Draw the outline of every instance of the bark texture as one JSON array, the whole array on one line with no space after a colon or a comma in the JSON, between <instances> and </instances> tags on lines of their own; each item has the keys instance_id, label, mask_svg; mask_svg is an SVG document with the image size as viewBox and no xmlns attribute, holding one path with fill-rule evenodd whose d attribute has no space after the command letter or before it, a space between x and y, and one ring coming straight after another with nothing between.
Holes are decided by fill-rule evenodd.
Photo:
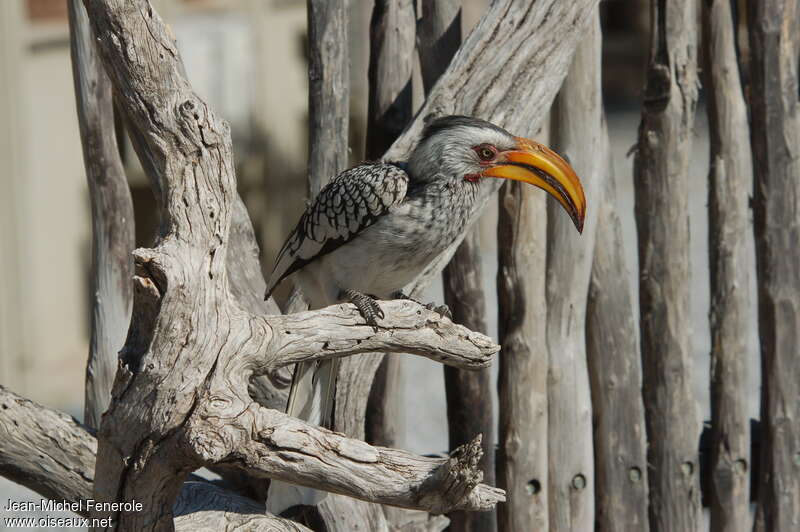
<instances>
[{"instance_id":1,"label":"bark texture","mask_svg":"<svg viewBox=\"0 0 800 532\"><path fill-rule=\"evenodd\" d=\"M117 364L118 353L124 343L131 313L133 264L131 253L135 246L133 205L118 148L114 124L114 112L111 85L97 54L85 10L80 0L69 0L68 5L73 74L85 169L90 192L92 219L92 314L90 348L86 371L84 417L88 425L94 428L99 427L102 414L107 409ZM112 211L115 216L104 216Z\"/></svg>"},{"instance_id":2,"label":"bark texture","mask_svg":"<svg viewBox=\"0 0 800 532\"><path fill-rule=\"evenodd\" d=\"M634 530L647 532L649 528L645 422L642 398L642 367L637 332L636 308L628 281L629 275L617 202L613 170L609 161L605 190L598 194L599 201L594 208L598 210L596 241L588 296L586 324L587 350L594 423L596 526L597 531Z\"/></svg>"},{"instance_id":3,"label":"bark texture","mask_svg":"<svg viewBox=\"0 0 800 532\"><path fill-rule=\"evenodd\" d=\"M711 305L710 314L711 346L711 409L712 413L711 474L710 496L711 502L711 529L716 532L737 532L751 529L749 501L751 463L750 452L749 416L746 411L746 360L748 355L748 324L757 319L750 307L751 270L746 236L750 230L749 214L749 198L753 182L753 168L749 137L748 115L741 84L736 48L735 31L731 2L723 0L703 2L703 32L705 43L705 64L704 68L711 149L709 179L709 252Z\"/></svg>"},{"instance_id":4,"label":"bark texture","mask_svg":"<svg viewBox=\"0 0 800 532\"><path fill-rule=\"evenodd\" d=\"M798 61L800 57L800 6L797 0L765 0L749 3L750 45L750 96L755 185L753 204L758 278L759 322L762 364L761 406L762 436L756 529L760 531L787 531L796 529L800 523L800 385L800 258L797 245L800 240L800 107L798 101Z\"/></svg>"},{"instance_id":5,"label":"bark texture","mask_svg":"<svg viewBox=\"0 0 800 532\"><path fill-rule=\"evenodd\" d=\"M570 159L573 167L581 179L588 205L583 234L577 233L571 220L555 201L548 202L546 294L547 315L546 338L549 355L548 388L549 527L551 531L591 530L595 522L595 484L592 429L592 410L587 361L585 327L587 297L599 210L591 205L602 194L609 154L608 139L604 125L601 88L601 35L598 9L594 9L591 24L584 33L563 86L554 106L553 145Z\"/></svg>"},{"instance_id":6,"label":"bark texture","mask_svg":"<svg viewBox=\"0 0 800 532\"><path fill-rule=\"evenodd\" d=\"M653 1L651 5L651 50L644 91L644 99L637 151L634 159L635 211L638 232L640 280L640 318L643 365L643 389L647 424L651 531L698 530L700 515L698 441L700 429L696 403L691 390L691 359L689 351L689 286L688 165L697 92L696 60L697 6L695 0L680 0L673 2Z\"/></svg>"},{"instance_id":7,"label":"bark texture","mask_svg":"<svg viewBox=\"0 0 800 532\"><path fill-rule=\"evenodd\" d=\"M89 428L79 423L71 417L29 401L0 386L0 461L0 474L50 499L77 503L92 498L97 441ZM288 520L263 515L264 506L207 482L191 481L184 484L174 506L175 528L180 531L216 531L230 527L243 527L248 530L281 531L307 531L308 529ZM89 517L88 512L78 512L84 517Z\"/></svg>"}]
</instances>

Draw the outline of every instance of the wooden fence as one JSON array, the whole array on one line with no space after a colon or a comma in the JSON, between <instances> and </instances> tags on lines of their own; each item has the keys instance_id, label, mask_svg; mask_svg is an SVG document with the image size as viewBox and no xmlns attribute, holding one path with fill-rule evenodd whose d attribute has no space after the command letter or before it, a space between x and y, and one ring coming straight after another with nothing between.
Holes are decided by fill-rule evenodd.
<instances>
[{"instance_id":1,"label":"wooden fence","mask_svg":"<svg viewBox=\"0 0 800 532\"><path fill-rule=\"evenodd\" d=\"M147 0L69 0L74 73L94 222L94 315L85 426L0 388L0 473L55 499L143 502L144 511L83 511L119 530L211 530L234 527L264 530L441 530L468 531L700 530L706 501L712 531L794 531L800 529L800 36L800 0L749 0L744 11L728 0L651 1L651 40L634 166L635 216L638 231L639 305L630 292L601 87L603 39L597 0L495 0L475 28L462 39L458 0L376 0L371 26L369 156L402 161L428 119L444 114L468 114L491 120L517 134L545 138L569 158L585 184L589 208L583 236L536 191L508 184L499 193L497 310L486 307L476 237L469 234L454 255L434 264L407 292L414 295L443 270L447 301L459 326L413 302L382 302L386 317L381 333L366 325L350 305L297 314L300 296L288 302L282 315L273 299L265 302L252 226L236 190L230 130L191 89L170 31ZM309 192L314 195L347 161L347 1L309 0L310 120ZM709 233L690 238L709 238L712 423L704 435L691 385L688 202L697 189L687 172L701 83L711 138L708 196ZM397 449L399 352L427 356L444 363L452 454L447 457L422 457ZM336 397L334 433L283 415L289 363L344 356ZM162 221L155 247L133 251L130 200L115 144L113 109L120 113L152 184ZM267 516L263 505L267 478L334 492L317 507L287 517ZM758 318L762 375L760 420L753 425L744 408L746 325ZM483 329L496 311L500 335L499 421L490 415L491 375L485 369L498 346L467 329ZM420 61L426 99L415 115L410 98L415 53ZM215 485L189 475L200 467L212 467L223 479ZM747 235L755 235L756 269L748 265ZM758 314L747 294L755 282Z\"/></svg>"}]
</instances>

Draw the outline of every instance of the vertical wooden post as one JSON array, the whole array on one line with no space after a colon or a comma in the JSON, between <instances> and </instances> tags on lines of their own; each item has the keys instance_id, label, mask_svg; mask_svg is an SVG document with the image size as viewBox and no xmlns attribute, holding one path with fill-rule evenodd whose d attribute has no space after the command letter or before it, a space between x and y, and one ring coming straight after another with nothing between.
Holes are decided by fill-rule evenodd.
<instances>
[{"instance_id":1,"label":"vertical wooden post","mask_svg":"<svg viewBox=\"0 0 800 532\"><path fill-rule=\"evenodd\" d=\"M310 197L314 197L327 182L348 166L349 86L349 69L347 15L348 0L307 0L309 43L309 72L309 175Z\"/></svg>"},{"instance_id":2,"label":"vertical wooden post","mask_svg":"<svg viewBox=\"0 0 800 532\"><path fill-rule=\"evenodd\" d=\"M585 315L597 223L597 210L593 205L602 193L609 150L602 109L601 78L601 35L598 11L595 7L593 18L574 56L570 69L554 105L552 140L554 147L571 158L571 164L581 179L589 206L583 234L578 234L572 222L555 201L548 202L546 291L547 309L548 386L549 518L551 531L591 530L595 522L594 474L591 397L586 355Z\"/></svg>"},{"instance_id":3,"label":"vertical wooden post","mask_svg":"<svg viewBox=\"0 0 800 532\"><path fill-rule=\"evenodd\" d=\"M118 148L114 124L112 88L96 50L86 11L80 0L68 0L73 75L86 174L90 192L92 215L92 313L90 349L86 372L84 418L86 424L94 428L99 427L102 414L109 405L112 386L118 366L118 352L124 345L130 318L132 299L133 262L131 253L135 246L133 203Z\"/></svg>"},{"instance_id":4,"label":"vertical wooden post","mask_svg":"<svg viewBox=\"0 0 800 532\"><path fill-rule=\"evenodd\" d=\"M645 419L641 392L642 382L641 358L637 334L638 321L629 283L629 270L625 258L621 223L617 211L616 191L614 174L609 161L605 188L594 207L598 210L598 223L587 307L587 352L595 430L594 428L596 522L598 531L631 530L645 532L649 531Z\"/></svg>"},{"instance_id":5,"label":"vertical wooden post","mask_svg":"<svg viewBox=\"0 0 800 532\"><path fill-rule=\"evenodd\" d=\"M634 162L635 190L635 208L639 245L641 337L643 364L643 390L647 423L651 531L698 530L700 517L698 439L700 428L696 404L691 391L692 364L689 349L689 288L688 165L697 92L696 62L697 6L695 0L677 0L673 2L653 1L651 5L651 56L647 70L638 146Z\"/></svg>"},{"instance_id":6,"label":"vertical wooden post","mask_svg":"<svg viewBox=\"0 0 800 532\"><path fill-rule=\"evenodd\" d=\"M750 2L750 94L755 185L753 202L758 278L759 318L762 364L761 408L762 432L761 476L759 480L756 531L782 531L797 530L800 522L800 293L800 209L800 105L798 101L798 70L800 7L798 0L762 0Z\"/></svg>"},{"instance_id":7,"label":"vertical wooden post","mask_svg":"<svg viewBox=\"0 0 800 532\"><path fill-rule=\"evenodd\" d=\"M412 0L375 0L370 27L369 96L366 151L366 159L379 159L413 118L412 98L412 75L415 47L416 23L414 6ZM396 447L403 429L402 396L402 355L386 353L374 377L365 422L365 435L368 442L381 446Z\"/></svg>"},{"instance_id":8,"label":"vertical wooden post","mask_svg":"<svg viewBox=\"0 0 800 532\"><path fill-rule=\"evenodd\" d=\"M750 310L749 291L751 278L746 236L750 230L749 215L749 196L752 185L753 171L747 110L742 89L736 52L735 27L730 0L710 0L703 3L702 10L705 66L703 70L706 88L710 138L709 205L709 231L711 362L711 410L712 414L711 483L711 530L715 532L730 532L750 530L749 496L751 463L750 456L750 422L746 410L746 368L748 323L756 317Z\"/></svg>"},{"instance_id":9,"label":"vertical wooden post","mask_svg":"<svg viewBox=\"0 0 800 532\"><path fill-rule=\"evenodd\" d=\"M497 467L497 485L506 491L507 501L498 506L498 530L502 532L529 530L548 532L548 442L546 437L548 424L547 374L548 368L548 354L545 339L546 303L545 296L546 242L546 197L541 192L517 183L506 183L499 192L498 247L498 268L497 277L499 334L500 344L498 391L499 399L499 421ZM536 137L545 143L547 124Z\"/></svg>"}]
</instances>

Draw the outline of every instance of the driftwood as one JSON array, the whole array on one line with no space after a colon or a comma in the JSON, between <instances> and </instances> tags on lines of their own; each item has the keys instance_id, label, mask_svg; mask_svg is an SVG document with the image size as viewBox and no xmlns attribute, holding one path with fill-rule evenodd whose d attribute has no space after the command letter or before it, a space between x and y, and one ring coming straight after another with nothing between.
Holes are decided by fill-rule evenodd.
<instances>
[{"instance_id":1,"label":"driftwood","mask_svg":"<svg viewBox=\"0 0 800 532\"><path fill-rule=\"evenodd\" d=\"M711 146L709 180L709 248L711 307L710 312L711 344L711 410L712 414L711 473L710 497L711 501L711 530L732 532L750 530L750 473L753 469L750 454L749 416L746 411L746 361L748 354L748 324L757 318L750 308L751 269L746 236L750 230L749 215L749 198L753 181L753 168L749 137L748 113L741 85L736 49L735 24L729 0L703 2L703 32L705 43L705 84L708 90L707 105Z\"/></svg>"},{"instance_id":2,"label":"driftwood","mask_svg":"<svg viewBox=\"0 0 800 532\"><path fill-rule=\"evenodd\" d=\"M549 527L551 531L572 530L591 530L595 521L594 475L591 398L586 356L585 315L597 223L597 209L588 209L583 234L578 234L569 218L565 216L556 202L549 202L547 216L546 337L549 354L548 393ZM569 157L589 199L601 196L609 157L608 139L604 126L601 87L601 35L598 9L594 9L593 21L586 31L555 104L552 133L554 146Z\"/></svg>"},{"instance_id":3,"label":"driftwood","mask_svg":"<svg viewBox=\"0 0 800 532\"><path fill-rule=\"evenodd\" d=\"M637 335L636 310L628 281L630 271L626 263L621 222L619 218L613 170L609 167L604 191L597 196L598 224L587 306L587 351L594 422L596 525L597 531L634 530L645 532L649 529L645 423L641 392L642 382L641 358Z\"/></svg>"},{"instance_id":4,"label":"driftwood","mask_svg":"<svg viewBox=\"0 0 800 532\"><path fill-rule=\"evenodd\" d=\"M135 246L133 205L116 139L111 84L97 56L85 10L80 0L69 0L71 50L76 99L87 180L89 185L92 213L92 319L90 349L86 373L84 418L89 426L97 428L110 400L110 393L117 367L117 354L124 343L130 317L132 299L131 278L134 272L131 252ZM104 216L112 211L115 216Z\"/></svg>"},{"instance_id":5,"label":"driftwood","mask_svg":"<svg viewBox=\"0 0 800 532\"><path fill-rule=\"evenodd\" d=\"M501 532L514 532L520 530L535 530L544 532L548 531L548 444L546 436L548 424L547 371L545 276L546 266L546 195L519 183L505 183L499 193L497 294L498 298L498 325L501 348L498 384L499 409L498 448L496 460L498 486L507 491L507 502L497 508L498 528ZM534 137L545 143L549 127L546 123Z\"/></svg>"},{"instance_id":6,"label":"driftwood","mask_svg":"<svg viewBox=\"0 0 800 532\"><path fill-rule=\"evenodd\" d=\"M750 96L755 185L753 207L755 228L762 369L761 404L762 438L761 473L758 483L758 507L755 529L761 531L786 531L796 529L800 520L800 400L800 339L800 270L797 244L800 240L800 179L800 104L798 100L798 61L800 53L800 36L796 30L800 21L800 3L796 0L765 0L751 3L748 18L750 26Z\"/></svg>"},{"instance_id":7,"label":"driftwood","mask_svg":"<svg viewBox=\"0 0 800 532\"><path fill-rule=\"evenodd\" d=\"M92 498L97 442L90 429L64 414L47 408L25 399L0 386L0 474L50 499L76 504L76 514L89 518L87 500ZM206 482L191 481L184 484L173 509L175 516L175 529L181 531L212 531L231 526L247 526L249 530L282 531L305 531L309 530L290 521L264 515L264 506Z\"/></svg>"},{"instance_id":8,"label":"driftwood","mask_svg":"<svg viewBox=\"0 0 800 532\"><path fill-rule=\"evenodd\" d=\"M634 161L635 191L635 212L638 231L640 282L640 317L643 366L643 390L647 424L650 503L649 512L651 530L695 530L699 528L700 511L698 454L697 449L700 424L691 388L691 359L689 349L689 249L688 198L690 187L687 168L692 142L692 127L697 94L696 60L697 8L695 0L682 0L669 3L653 1L651 5L652 30L650 60L647 70L638 145Z\"/></svg>"}]
</instances>

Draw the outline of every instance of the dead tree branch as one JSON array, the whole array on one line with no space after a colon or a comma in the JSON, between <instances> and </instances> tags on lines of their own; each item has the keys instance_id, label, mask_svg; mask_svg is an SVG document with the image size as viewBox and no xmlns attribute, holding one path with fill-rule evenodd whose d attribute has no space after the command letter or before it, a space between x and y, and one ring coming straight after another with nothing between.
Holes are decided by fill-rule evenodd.
<instances>
[{"instance_id":1,"label":"dead tree branch","mask_svg":"<svg viewBox=\"0 0 800 532\"><path fill-rule=\"evenodd\" d=\"M650 493L650 530L695 530L700 526L699 467L697 445L700 427L696 404L691 391L691 359L689 351L689 249L688 198L690 189L688 167L697 92L696 58L697 40L697 6L695 0L681 0L669 3L653 1L651 5L651 52L644 91L644 99L637 151L634 162L635 188L635 209L639 246L641 339L643 363L643 390L646 412Z\"/></svg>"},{"instance_id":2,"label":"dead tree branch","mask_svg":"<svg viewBox=\"0 0 800 532\"><path fill-rule=\"evenodd\" d=\"M746 235L750 234L749 199L753 182L752 157L749 140L748 113L741 85L735 38L736 25L729 0L703 2L703 32L705 43L705 75L711 149L709 179L709 247L711 308L709 313L711 334L711 412L712 418L711 481L711 531L743 532L750 529L750 472L752 468L750 457L749 416L746 411L746 361L748 354L748 324L757 319L750 307L751 269Z\"/></svg>"},{"instance_id":3,"label":"dead tree branch","mask_svg":"<svg viewBox=\"0 0 800 532\"><path fill-rule=\"evenodd\" d=\"M114 125L114 114L111 84L96 52L85 10L80 0L69 0L68 4L73 75L86 174L90 192L92 215L92 319L90 349L86 372L84 415L87 424L96 429L99 425L102 414L107 409L117 365L118 353L124 343L131 313L133 264L131 253L135 246L133 204L118 148ZM111 211L115 216L104 216Z\"/></svg>"},{"instance_id":4,"label":"dead tree branch","mask_svg":"<svg viewBox=\"0 0 800 532\"><path fill-rule=\"evenodd\" d=\"M85 501L92 498L92 490L97 442L93 434L85 427L69 416L29 401L0 386L0 474L50 499L75 503L83 501L84 511L79 514L88 518ZM308 531L295 523L264 514L264 506L208 483L193 481L185 483L174 507L176 531L215 531L226 527L248 525L248 530L283 531Z\"/></svg>"}]
</instances>

